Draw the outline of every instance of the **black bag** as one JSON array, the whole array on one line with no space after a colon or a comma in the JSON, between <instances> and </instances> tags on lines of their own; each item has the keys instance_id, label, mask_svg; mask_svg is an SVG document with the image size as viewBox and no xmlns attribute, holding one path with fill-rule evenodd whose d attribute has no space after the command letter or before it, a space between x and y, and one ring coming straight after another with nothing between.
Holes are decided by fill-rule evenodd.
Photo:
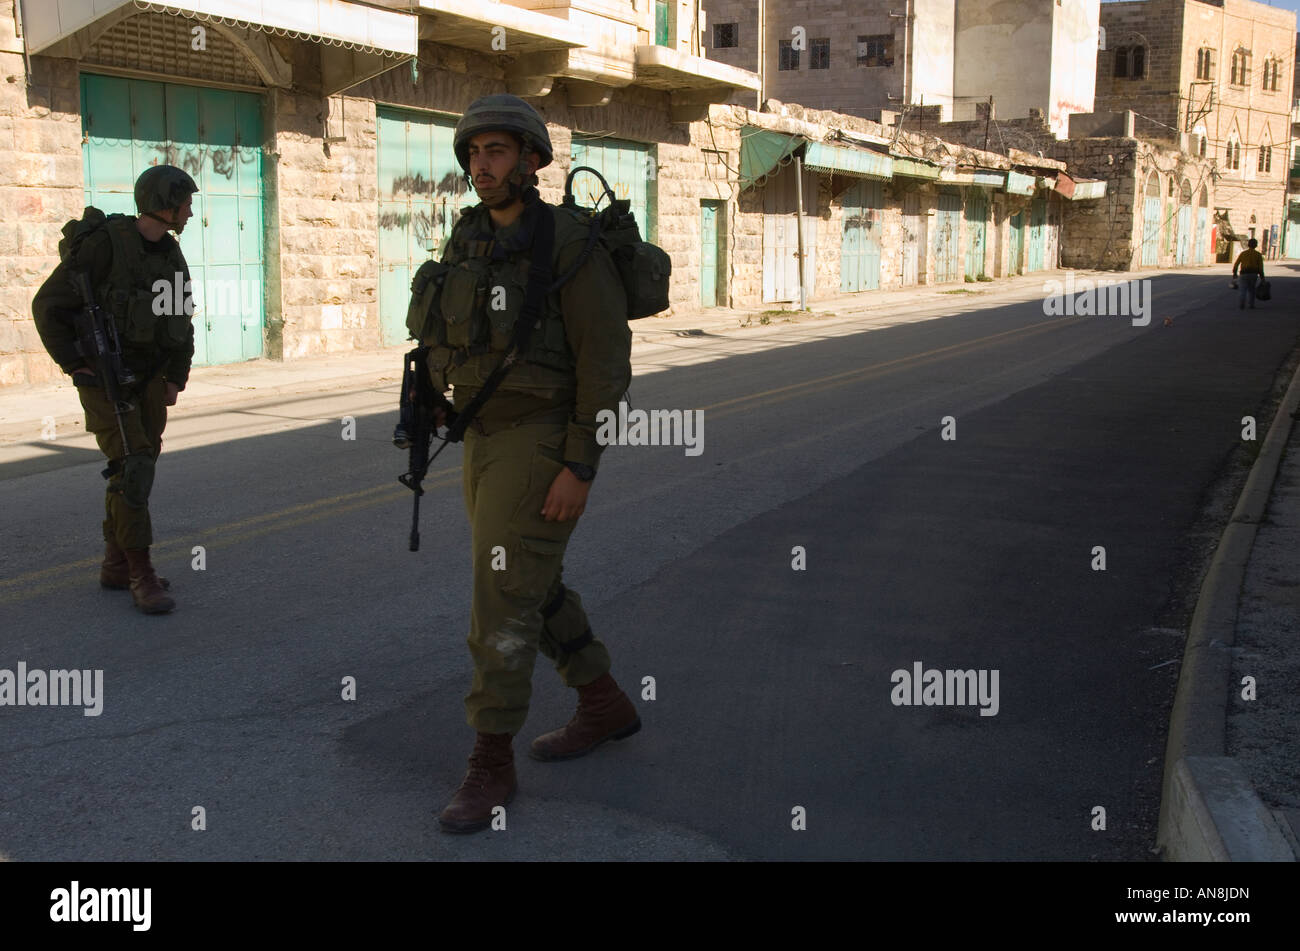
<instances>
[{"instance_id":1,"label":"black bag","mask_svg":"<svg viewBox=\"0 0 1300 951\"><path fill-rule=\"evenodd\" d=\"M1255 299L1263 301L1268 301L1271 297L1271 286L1269 282L1261 279L1256 288L1255 293Z\"/></svg>"}]
</instances>

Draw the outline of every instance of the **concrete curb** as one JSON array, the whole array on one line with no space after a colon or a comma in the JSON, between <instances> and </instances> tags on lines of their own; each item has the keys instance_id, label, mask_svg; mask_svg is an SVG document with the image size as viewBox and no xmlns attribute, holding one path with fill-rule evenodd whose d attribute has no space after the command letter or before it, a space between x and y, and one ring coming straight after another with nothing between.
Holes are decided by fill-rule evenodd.
<instances>
[{"instance_id":1,"label":"concrete curb","mask_svg":"<svg viewBox=\"0 0 1300 951\"><path fill-rule=\"evenodd\" d=\"M1273 814L1264 806L1241 767L1226 752L1226 724L1233 649L1239 598L1259 524L1263 519L1300 400L1300 371L1298 367L1281 402L1219 544L1201 588L1189 632L1171 715L1165 761L1157 844L1168 861L1296 861L1297 857Z\"/></svg>"}]
</instances>

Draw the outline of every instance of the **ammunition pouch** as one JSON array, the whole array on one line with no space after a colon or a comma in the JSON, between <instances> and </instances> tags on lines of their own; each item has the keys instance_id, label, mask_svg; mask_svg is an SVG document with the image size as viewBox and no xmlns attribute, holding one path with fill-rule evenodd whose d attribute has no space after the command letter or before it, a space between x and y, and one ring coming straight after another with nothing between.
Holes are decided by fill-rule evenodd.
<instances>
[{"instance_id":1,"label":"ammunition pouch","mask_svg":"<svg viewBox=\"0 0 1300 951\"><path fill-rule=\"evenodd\" d=\"M451 268L439 261L430 260L423 263L417 271L411 285L411 296L406 322L411 338L420 341L422 346L445 346L447 342L439 298L444 279Z\"/></svg>"}]
</instances>

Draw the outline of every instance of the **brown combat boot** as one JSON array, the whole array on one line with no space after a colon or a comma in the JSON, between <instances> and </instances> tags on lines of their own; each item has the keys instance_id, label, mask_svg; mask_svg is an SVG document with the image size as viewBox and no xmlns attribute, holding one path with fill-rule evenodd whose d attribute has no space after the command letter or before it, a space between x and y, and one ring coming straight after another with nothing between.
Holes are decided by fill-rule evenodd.
<instances>
[{"instance_id":1,"label":"brown combat boot","mask_svg":"<svg viewBox=\"0 0 1300 951\"><path fill-rule=\"evenodd\" d=\"M130 584L129 564L124 551L113 541L106 541L104 559L101 566L100 583L103 588L115 590L125 590L129 588ZM167 579L158 576L158 581L163 589L169 589L170 585Z\"/></svg>"},{"instance_id":2,"label":"brown combat boot","mask_svg":"<svg viewBox=\"0 0 1300 951\"><path fill-rule=\"evenodd\" d=\"M530 755L535 759L549 761L575 758L586 754L609 739L620 740L640 731L641 723L635 706L607 672L590 684L578 687L579 700L576 714L565 727L540 736L531 743Z\"/></svg>"},{"instance_id":3,"label":"brown combat boot","mask_svg":"<svg viewBox=\"0 0 1300 951\"><path fill-rule=\"evenodd\" d=\"M167 613L174 609L175 603L166 593L151 564L149 548L123 551L129 565L130 589L136 607L146 614Z\"/></svg>"},{"instance_id":4,"label":"brown combat boot","mask_svg":"<svg viewBox=\"0 0 1300 951\"><path fill-rule=\"evenodd\" d=\"M453 833L472 833L489 827L493 818L492 809L497 806L503 806L513 799L517 786L511 742L513 737L509 733L489 734L480 732L469 760L469 768L464 780L451 801L439 815L441 831Z\"/></svg>"}]
</instances>

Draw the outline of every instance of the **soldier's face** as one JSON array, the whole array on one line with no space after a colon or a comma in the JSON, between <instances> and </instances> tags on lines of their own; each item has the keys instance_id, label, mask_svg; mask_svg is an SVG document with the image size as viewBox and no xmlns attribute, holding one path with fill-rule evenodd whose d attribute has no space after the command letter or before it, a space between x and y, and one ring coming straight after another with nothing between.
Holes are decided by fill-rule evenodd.
<instances>
[{"instance_id":1,"label":"soldier's face","mask_svg":"<svg viewBox=\"0 0 1300 951\"><path fill-rule=\"evenodd\" d=\"M469 167L475 187L488 188L503 185L514 171L519 161L520 148L510 134L502 132L487 132L471 138L468 149ZM529 155L528 166L530 172L535 170L539 156Z\"/></svg>"},{"instance_id":2,"label":"soldier's face","mask_svg":"<svg viewBox=\"0 0 1300 951\"><path fill-rule=\"evenodd\" d=\"M186 199L182 206L177 209L172 209L168 210L168 219L172 226L172 230L178 235L182 233L187 222L192 216L192 196Z\"/></svg>"}]
</instances>

